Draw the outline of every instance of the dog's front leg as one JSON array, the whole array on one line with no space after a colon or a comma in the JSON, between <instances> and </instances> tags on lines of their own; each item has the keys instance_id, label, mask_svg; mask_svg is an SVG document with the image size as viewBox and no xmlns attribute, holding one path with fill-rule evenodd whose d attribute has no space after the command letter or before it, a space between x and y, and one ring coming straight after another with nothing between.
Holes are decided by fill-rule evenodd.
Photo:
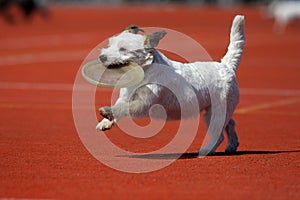
<instances>
[{"instance_id":1,"label":"dog's front leg","mask_svg":"<svg viewBox=\"0 0 300 200\"><path fill-rule=\"evenodd\" d=\"M96 130L103 131L111 129L114 124L114 121L111 121L105 118L106 119L104 119L100 122L97 124L96 129Z\"/></svg>"},{"instance_id":2,"label":"dog's front leg","mask_svg":"<svg viewBox=\"0 0 300 200\"><path fill-rule=\"evenodd\" d=\"M113 116L112 112L111 107L106 106L99 109L100 116L101 115L105 118L102 121L97 124L96 129L97 130L103 131L111 129L112 127L116 122L116 121Z\"/></svg>"},{"instance_id":3,"label":"dog's front leg","mask_svg":"<svg viewBox=\"0 0 300 200\"><path fill-rule=\"evenodd\" d=\"M126 98L119 98L116 103L116 104L110 107L106 106L103 107L99 109L99 113L105 118L95 127L97 128L95 129L104 131L110 129L120 118L128 116L128 117L132 117L137 118L142 117L149 116L149 110L151 106L155 101L157 97L151 90L152 88L151 89L145 86L140 88L135 91L133 95L129 98L130 100ZM156 91L158 90L156 86Z\"/></svg>"},{"instance_id":4,"label":"dog's front leg","mask_svg":"<svg viewBox=\"0 0 300 200\"><path fill-rule=\"evenodd\" d=\"M137 100L133 100L135 101L125 102L121 102L116 104L111 107L105 106L106 107L101 107L99 110L100 115L106 118L102 120L96 127L97 130L99 130L103 131L111 129L114 124L121 118L127 116L136 117L140 117L145 116L148 112L148 106L145 105L143 101Z\"/></svg>"},{"instance_id":5,"label":"dog's front leg","mask_svg":"<svg viewBox=\"0 0 300 200\"><path fill-rule=\"evenodd\" d=\"M101 122L100 121L96 127L97 130L99 130L103 131L111 129L114 124L116 123L118 118L117 119L116 114L114 116L113 111L117 109L111 109L114 107L122 107L121 105L125 105L127 104L122 104L122 102L120 106L120 103L116 103L115 105L111 107L107 106L101 107L99 110L100 115L104 117L104 118Z\"/></svg>"}]
</instances>

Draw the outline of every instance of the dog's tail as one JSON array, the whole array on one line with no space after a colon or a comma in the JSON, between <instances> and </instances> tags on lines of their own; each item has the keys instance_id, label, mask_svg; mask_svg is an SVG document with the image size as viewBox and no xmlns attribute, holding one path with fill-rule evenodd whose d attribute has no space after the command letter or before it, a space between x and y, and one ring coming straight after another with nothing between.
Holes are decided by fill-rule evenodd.
<instances>
[{"instance_id":1,"label":"dog's tail","mask_svg":"<svg viewBox=\"0 0 300 200\"><path fill-rule=\"evenodd\" d=\"M230 43L228 47L228 50L224 57L221 59L221 63L225 64L228 67L236 71L239 65L242 55L245 41L244 30L244 16L238 15L234 17L234 19L232 24L230 36Z\"/></svg>"}]
</instances>

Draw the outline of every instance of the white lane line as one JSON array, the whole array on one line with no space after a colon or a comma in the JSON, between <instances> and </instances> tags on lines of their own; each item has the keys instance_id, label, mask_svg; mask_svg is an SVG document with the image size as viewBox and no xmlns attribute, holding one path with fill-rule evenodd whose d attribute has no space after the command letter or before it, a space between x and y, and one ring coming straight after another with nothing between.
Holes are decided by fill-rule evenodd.
<instances>
[{"instance_id":1,"label":"white lane line","mask_svg":"<svg viewBox=\"0 0 300 200\"><path fill-rule=\"evenodd\" d=\"M89 52L89 50L71 50L69 51L53 52L41 53L29 54L17 55L19 56L13 55L0 57L0 66L7 66L25 64L40 63L44 63L64 61L76 61L83 60L85 57Z\"/></svg>"},{"instance_id":2,"label":"white lane line","mask_svg":"<svg viewBox=\"0 0 300 200\"><path fill-rule=\"evenodd\" d=\"M234 114L240 115L252 113L252 114L267 115L298 116L300 115L300 112L294 111L284 111L284 109L281 110L283 111L276 111L272 110L272 108L284 106L289 105L300 102L300 100L298 99L294 99L292 100L288 100L284 102L271 102L273 103L268 105L266 104L261 104L253 106L254 107L239 108L235 110ZM68 103L61 104L63 103L1 103L0 101L0 108L3 109L23 109L52 110L54 109L59 110L69 110L73 109L86 110L90 109L90 106L86 105L87 106L77 106L73 108L71 103L67 104Z\"/></svg>"},{"instance_id":3,"label":"white lane line","mask_svg":"<svg viewBox=\"0 0 300 200\"><path fill-rule=\"evenodd\" d=\"M39 36L32 36L19 38L10 38L0 39L0 50L19 50L28 48L45 47L53 47L67 45L77 45L86 44L97 39L97 34L95 33L78 33L74 34L58 34Z\"/></svg>"},{"instance_id":4,"label":"white lane line","mask_svg":"<svg viewBox=\"0 0 300 200\"><path fill-rule=\"evenodd\" d=\"M281 99L277 101L260 103L255 105L252 105L248 107L240 108L235 111L236 114L242 114L255 113L258 111L264 110L276 107L284 106L294 104L300 102L300 90L288 90L288 91L280 89L254 89L246 88L241 90L241 95L254 95L258 96L270 94L268 95L273 96L281 96L285 97L289 96L293 98ZM15 82L0 82L0 90L29 90L64 91L72 91L74 86L73 84L63 83L37 83ZM70 105L64 104L55 105L49 104L26 104L4 103L0 103L0 108L29 108L44 109L48 108L63 109L71 109ZM94 85L88 84L77 84L75 89L85 92L90 91L95 93L96 89ZM107 92L112 90L108 88L101 88L101 92ZM293 114L297 115L300 113L295 113ZM85 109L84 107L80 109Z\"/></svg>"},{"instance_id":5,"label":"white lane line","mask_svg":"<svg viewBox=\"0 0 300 200\"><path fill-rule=\"evenodd\" d=\"M261 89L253 88L241 88L240 91L242 95L251 95L268 96L300 96L300 90L294 89L281 89L265 88Z\"/></svg>"},{"instance_id":6,"label":"white lane line","mask_svg":"<svg viewBox=\"0 0 300 200\"><path fill-rule=\"evenodd\" d=\"M72 109L72 104L66 104L42 103L0 103L0 108L4 109L29 109L27 108L34 109L50 109L67 110ZM86 109L89 107L80 107L76 107L76 109Z\"/></svg>"},{"instance_id":7,"label":"white lane line","mask_svg":"<svg viewBox=\"0 0 300 200\"><path fill-rule=\"evenodd\" d=\"M20 90L38 90L69 91L73 90L73 88L74 84L66 83L39 83L17 82L0 82L0 89L5 90L11 90L15 89ZM294 89L283 89L263 88L241 88L240 91L241 91L241 95L247 95L268 96L300 96L300 90ZM77 89L84 91L95 90L95 86L92 85L88 83L86 84L78 84L76 85ZM101 90L110 90L112 89L106 88L101 88Z\"/></svg>"},{"instance_id":8,"label":"white lane line","mask_svg":"<svg viewBox=\"0 0 300 200\"><path fill-rule=\"evenodd\" d=\"M0 89L7 90L11 90L15 89L20 90L50 90L57 91L55 90L62 91L67 91L72 90L73 85L72 84L60 83L35 83L17 82L0 82Z\"/></svg>"},{"instance_id":9,"label":"white lane line","mask_svg":"<svg viewBox=\"0 0 300 200\"><path fill-rule=\"evenodd\" d=\"M298 97L296 98L291 98L279 100L278 101L262 103L247 107L238 109L234 112L237 114L244 114L257 111L259 110L263 110L272 108L277 107L289 105L300 102L300 98Z\"/></svg>"},{"instance_id":10,"label":"white lane line","mask_svg":"<svg viewBox=\"0 0 300 200\"><path fill-rule=\"evenodd\" d=\"M57 91L69 91L73 90L73 84L61 83L32 83L20 82L16 83L4 82L0 82L0 89L7 90L11 90L15 89L20 90L38 90ZM77 84L76 87L78 89L83 91L87 91L94 90L95 87L90 84L80 84L82 85Z\"/></svg>"},{"instance_id":11,"label":"white lane line","mask_svg":"<svg viewBox=\"0 0 300 200\"><path fill-rule=\"evenodd\" d=\"M62 83L38 83L18 82L0 82L0 89L5 90L37 90L56 91L72 91L74 86L75 86L74 84ZM87 84L76 84L76 89L76 90L83 91L95 91L97 87L89 83L85 83ZM112 89L106 88L101 88L101 90L110 90Z\"/></svg>"},{"instance_id":12,"label":"white lane line","mask_svg":"<svg viewBox=\"0 0 300 200\"><path fill-rule=\"evenodd\" d=\"M50 200L52 199L38 198L20 198L8 197L10 198L1 197L0 200Z\"/></svg>"}]
</instances>

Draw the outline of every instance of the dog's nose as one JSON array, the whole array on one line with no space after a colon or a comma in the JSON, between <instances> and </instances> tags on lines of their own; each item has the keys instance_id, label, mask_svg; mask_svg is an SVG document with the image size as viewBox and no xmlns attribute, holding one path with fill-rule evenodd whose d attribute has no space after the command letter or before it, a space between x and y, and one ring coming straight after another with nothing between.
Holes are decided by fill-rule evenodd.
<instances>
[{"instance_id":1,"label":"dog's nose","mask_svg":"<svg viewBox=\"0 0 300 200\"><path fill-rule=\"evenodd\" d=\"M107 61L107 56L103 55L100 55L99 58L101 62L103 62Z\"/></svg>"}]
</instances>

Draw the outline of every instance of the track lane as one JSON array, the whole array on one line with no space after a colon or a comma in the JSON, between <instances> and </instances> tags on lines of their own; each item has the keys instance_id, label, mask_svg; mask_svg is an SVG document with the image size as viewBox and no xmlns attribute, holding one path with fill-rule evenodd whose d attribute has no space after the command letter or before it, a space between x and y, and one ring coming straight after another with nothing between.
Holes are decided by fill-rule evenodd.
<instances>
[{"instance_id":1,"label":"track lane","mask_svg":"<svg viewBox=\"0 0 300 200\"><path fill-rule=\"evenodd\" d=\"M76 132L73 122L71 108L71 87L81 62L80 56L71 60L61 60L54 63L46 60L24 64L16 63L10 66L2 65L0 77L0 110L0 150L1 154L0 171L0 198L67 199L139 199L143 198L162 199L224 199L296 199L299 195L299 114L300 106L298 102L242 114L236 113L237 129L241 143L238 155L229 156L219 153L215 156L199 159L194 156L200 146L205 129L202 124L195 140L184 156L167 168L149 174L126 174L110 169L93 158L83 146ZM229 26L234 13L245 13L247 40L245 54L238 72L238 78L242 95L239 110L266 103L285 101L299 96L299 58L295 53L299 46L298 28L289 27L285 36L275 35L272 31L272 22L263 20L257 8L244 8L224 10L217 8L200 9L187 7L180 9L157 8L132 9L127 7L102 9L78 8L54 8L51 20L47 23L35 19L31 24L20 24L14 28L0 22L0 26L5 27L0 34L1 58L13 55L30 55L38 53L46 54L55 52L87 50L93 48L96 44L129 24L134 23L144 26L158 26L176 29L190 35L202 44L214 59L220 59L227 48ZM149 143L129 138L117 128L105 134L113 141L129 149L140 151L155 149L170 139L170 134L176 131L176 122L165 130L169 134L160 134ZM56 34L61 37L57 47L52 37L49 43L34 44L34 40ZM4 48L1 41L5 41L10 46L14 38L27 39L30 44L23 44ZM93 36L80 39L82 30ZM79 37L78 41L68 40L68 36ZM108 95L99 104L110 102ZM114 22L101 20L108 16ZM219 151L225 148L223 143ZM109 95L111 90L104 90Z\"/></svg>"}]
</instances>

